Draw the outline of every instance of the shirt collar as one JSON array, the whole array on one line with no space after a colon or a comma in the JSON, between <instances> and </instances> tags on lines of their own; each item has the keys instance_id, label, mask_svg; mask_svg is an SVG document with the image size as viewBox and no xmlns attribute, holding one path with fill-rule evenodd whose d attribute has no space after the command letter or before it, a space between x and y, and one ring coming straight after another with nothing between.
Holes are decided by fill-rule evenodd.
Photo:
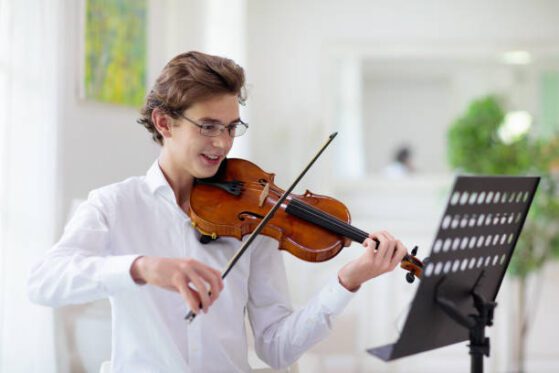
<instances>
[{"instance_id":1,"label":"shirt collar","mask_svg":"<svg viewBox=\"0 0 559 373\"><path fill-rule=\"evenodd\" d=\"M172 190L166 179L159 165L158 159L157 158L147 172L145 180L150 190L153 194L160 189L166 187L170 190Z\"/></svg>"}]
</instances>

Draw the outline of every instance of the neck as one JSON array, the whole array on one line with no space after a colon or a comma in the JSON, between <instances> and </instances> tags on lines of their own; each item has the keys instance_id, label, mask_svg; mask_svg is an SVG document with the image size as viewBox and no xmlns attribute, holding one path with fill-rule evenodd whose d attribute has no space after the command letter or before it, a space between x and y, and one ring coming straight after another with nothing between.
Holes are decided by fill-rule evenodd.
<instances>
[{"instance_id":1,"label":"neck","mask_svg":"<svg viewBox=\"0 0 559 373\"><path fill-rule=\"evenodd\" d=\"M180 165L171 158L167 152L163 149L158 159L159 165L166 179L173 191L178 205L182 207L186 203L188 203L194 177L180 167Z\"/></svg>"}]
</instances>

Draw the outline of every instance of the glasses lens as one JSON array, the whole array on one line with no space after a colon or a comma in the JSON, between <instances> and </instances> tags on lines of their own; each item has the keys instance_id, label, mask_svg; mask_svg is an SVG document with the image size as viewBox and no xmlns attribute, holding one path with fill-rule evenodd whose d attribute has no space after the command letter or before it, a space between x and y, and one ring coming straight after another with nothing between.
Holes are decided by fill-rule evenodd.
<instances>
[{"instance_id":1,"label":"glasses lens","mask_svg":"<svg viewBox=\"0 0 559 373\"><path fill-rule=\"evenodd\" d=\"M201 123L200 128L202 136L203 135L212 137L217 136L223 131L224 126L219 124L211 123Z\"/></svg>"},{"instance_id":2,"label":"glasses lens","mask_svg":"<svg viewBox=\"0 0 559 373\"><path fill-rule=\"evenodd\" d=\"M213 137L218 136L222 133L227 129L228 132L231 137L237 137L243 135L246 131L248 126L245 123L241 122L239 123L233 123L227 126L219 123L200 123L199 125L201 134L205 136Z\"/></svg>"},{"instance_id":3,"label":"glasses lens","mask_svg":"<svg viewBox=\"0 0 559 373\"><path fill-rule=\"evenodd\" d=\"M247 125L243 123L236 123L238 124L231 125L229 128L229 132L230 136L234 137L238 137L246 133L247 127Z\"/></svg>"}]
</instances>

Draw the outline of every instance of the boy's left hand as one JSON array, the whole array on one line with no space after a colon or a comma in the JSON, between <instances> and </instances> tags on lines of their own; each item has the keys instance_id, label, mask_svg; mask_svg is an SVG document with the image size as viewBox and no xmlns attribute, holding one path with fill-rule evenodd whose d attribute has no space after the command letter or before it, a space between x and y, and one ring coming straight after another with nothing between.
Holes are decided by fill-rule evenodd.
<instances>
[{"instance_id":1,"label":"boy's left hand","mask_svg":"<svg viewBox=\"0 0 559 373\"><path fill-rule=\"evenodd\" d=\"M384 273L392 271L402 260L407 252L407 248L398 240L393 237L389 232L383 231L372 233L363 243L365 251L361 256L356 259L351 261L341 268L338 274L339 282L348 290L354 292L365 282ZM378 248L374 238L379 241Z\"/></svg>"}]
</instances>

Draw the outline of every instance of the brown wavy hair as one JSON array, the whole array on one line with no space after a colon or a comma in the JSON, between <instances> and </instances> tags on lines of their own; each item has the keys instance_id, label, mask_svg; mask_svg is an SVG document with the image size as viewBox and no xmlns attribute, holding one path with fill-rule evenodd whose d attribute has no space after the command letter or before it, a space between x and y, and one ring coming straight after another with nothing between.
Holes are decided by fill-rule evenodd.
<instances>
[{"instance_id":1,"label":"brown wavy hair","mask_svg":"<svg viewBox=\"0 0 559 373\"><path fill-rule=\"evenodd\" d=\"M140 112L141 117L136 121L145 127L151 134L153 140L161 145L163 144L163 138L156 128L152 120L152 112L156 108L175 119L187 109L195 103L220 94L236 94L240 104L244 104L246 99L244 70L232 60L195 51L191 51L174 57L163 69L148 95Z\"/></svg>"}]
</instances>

